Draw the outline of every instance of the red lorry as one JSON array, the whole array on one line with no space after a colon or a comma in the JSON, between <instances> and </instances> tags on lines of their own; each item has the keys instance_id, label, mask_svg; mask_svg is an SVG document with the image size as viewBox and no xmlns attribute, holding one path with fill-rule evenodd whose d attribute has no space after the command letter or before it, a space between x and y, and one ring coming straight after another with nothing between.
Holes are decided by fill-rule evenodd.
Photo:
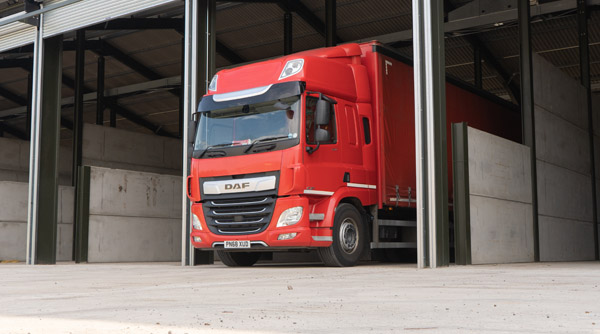
<instances>
[{"instance_id":1,"label":"red lorry","mask_svg":"<svg viewBox=\"0 0 600 334\"><path fill-rule=\"evenodd\" d=\"M199 103L196 136L188 185L188 196L193 203L191 242L195 248L215 250L227 266L252 266L264 252L316 249L324 264L332 266L353 266L366 250L380 248L415 248L415 156L413 72L410 64L395 53L376 42L361 44L348 44L308 51L218 72L210 84L208 92ZM472 89L447 83L447 107L448 137L450 123L466 121L472 126L516 141L520 140L520 114L511 105Z\"/></svg>"}]
</instances>

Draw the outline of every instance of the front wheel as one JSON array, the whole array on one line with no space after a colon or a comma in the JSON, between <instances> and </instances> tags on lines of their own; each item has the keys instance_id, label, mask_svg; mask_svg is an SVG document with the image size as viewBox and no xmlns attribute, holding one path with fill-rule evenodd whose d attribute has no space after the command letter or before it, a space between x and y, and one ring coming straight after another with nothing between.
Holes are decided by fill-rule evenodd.
<instances>
[{"instance_id":1,"label":"front wheel","mask_svg":"<svg viewBox=\"0 0 600 334\"><path fill-rule=\"evenodd\" d=\"M339 205L335 214L333 230L333 242L331 246L327 248L318 248L318 254L325 265L330 266L342 267L347 266L354 266L359 260L362 255L365 248L366 240L365 225L359 212L353 205L344 203Z\"/></svg>"},{"instance_id":2,"label":"front wheel","mask_svg":"<svg viewBox=\"0 0 600 334\"><path fill-rule=\"evenodd\" d=\"M217 250L217 253L222 262L226 265L230 267L237 267L241 266L246 267L254 265L259 259L262 253L256 252L230 252L219 250Z\"/></svg>"}]
</instances>

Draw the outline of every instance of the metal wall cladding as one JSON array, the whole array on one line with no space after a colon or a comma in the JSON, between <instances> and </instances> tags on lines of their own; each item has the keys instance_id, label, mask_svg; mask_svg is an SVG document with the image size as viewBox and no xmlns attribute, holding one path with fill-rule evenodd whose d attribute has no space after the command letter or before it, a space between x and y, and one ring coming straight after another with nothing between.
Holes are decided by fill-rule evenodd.
<instances>
[{"instance_id":1,"label":"metal wall cladding","mask_svg":"<svg viewBox=\"0 0 600 334\"><path fill-rule=\"evenodd\" d=\"M31 25L19 22L15 22L0 27L0 52L12 49L21 46L29 44L34 42L36 34L36 27Z\"/></svg>"},{"instance_id":2,"label":"metal wall cladding","mask_svg":"<svg viewBox=\"0 0 600 334\"><path fill-rule=\"evenodd\" d=\"M50 11L45 15L44 32L44 38L49 37L88 26L93 24L110 20L119 17L131 14L176 1L177 0L140 0L132 1L110 0L81 0L81 1ZM46 1L47 5L63 2L64 0Z\"/></svg>"}]
</instances>

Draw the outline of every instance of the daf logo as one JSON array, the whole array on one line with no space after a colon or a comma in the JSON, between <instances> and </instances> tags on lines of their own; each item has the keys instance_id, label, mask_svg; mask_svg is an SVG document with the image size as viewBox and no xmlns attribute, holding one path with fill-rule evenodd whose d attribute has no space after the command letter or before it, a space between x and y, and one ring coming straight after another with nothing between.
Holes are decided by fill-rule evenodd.
<instances>
[{"instance_id":1,"label":"daf logo","mask_svg":"<svg viewBox=\"0 0 600 334\"><path fill-rule=\"evenodd\" d=\"M265 177L248 178L242 179L208 181L203 183L204 194L213 195L232 193L257 192L275 189L276 187L276 176L263 176Z\"/></svg>"},{"instance_id":2,"label":"daf logo","mask_svg":"<svg viewBox=\"0 0 600 334\"><path fill-rule=\"evenodd\" d=\"M249 182L245 182L243 183L225 184L225 190L240 190L245 189L250 187L250 183Z\"/></svg>"}]
</instances>

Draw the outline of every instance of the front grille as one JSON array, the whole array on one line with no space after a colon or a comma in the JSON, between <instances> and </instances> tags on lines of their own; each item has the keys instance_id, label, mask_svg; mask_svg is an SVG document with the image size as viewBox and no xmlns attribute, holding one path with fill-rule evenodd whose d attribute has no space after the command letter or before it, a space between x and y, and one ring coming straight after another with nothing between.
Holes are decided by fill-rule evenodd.
<instances>
[{"instance_id":1,"label":"front grille","mask_svg":"<svg viewBox=\"0 0 600 334\"><path fill-rule=\"evenodd\" d=\"M232 235L260 233L266 229L271 220L276 200L275 196L262 196L260 197L252 197L229 199L214 199L206 200L203 204L204 213L207 224L210 231L216 234L225 234Z\"/></svg>"}]
</instances>

